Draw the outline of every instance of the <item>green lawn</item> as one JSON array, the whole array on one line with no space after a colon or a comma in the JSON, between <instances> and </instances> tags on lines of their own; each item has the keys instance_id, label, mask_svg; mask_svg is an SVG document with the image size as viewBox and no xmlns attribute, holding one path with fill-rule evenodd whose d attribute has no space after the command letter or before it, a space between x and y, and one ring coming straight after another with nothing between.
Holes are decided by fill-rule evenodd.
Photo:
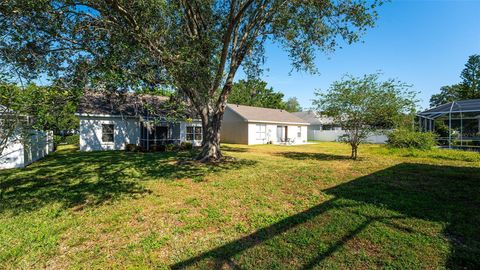
<instances>
[{"instance_id":1,"label":"green lawn","mask_svg":"<svg viewBox=\"0 0 480 270\"><path fill-rule=\"evenodd\" d=\"M390 150L381 146L365 145L360 148L360 161L348 160L349 146L336 143L320 143L315 145L295 146L251 146L223 145L224 153L237 159L222 165L201 165L188 161L189 154L104 152L81 153L72 147L66 147L25 169L0 171L0 269L21 268L79 269L92 268L262 269L359 268L480 268L480 154L445 150L428 151Z\"/></svg>"}]
</instances>

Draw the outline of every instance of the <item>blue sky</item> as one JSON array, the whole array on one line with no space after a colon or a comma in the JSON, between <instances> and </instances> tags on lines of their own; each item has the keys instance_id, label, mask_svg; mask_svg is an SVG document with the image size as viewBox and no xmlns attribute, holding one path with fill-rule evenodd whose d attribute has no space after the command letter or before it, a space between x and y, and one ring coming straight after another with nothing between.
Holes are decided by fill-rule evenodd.
<instances>
[{"instance_id":1,"label":"blue sky","mask_svg":"<svg viewBox=\"0 0 480 270\"><path fill-rule=\"evenodd\" d=\"M310 108L315 89L327 89L332 82L341 78L343 74L348 73L357 76L382 71L384 78L396 78L402 81L413 85L413 90L419 91L420 107L427 108L430 95L438 92L441 86L456 83L460 81L459 75L470 54L480 54L480 0L464 1L394 1L384 4L379 10L379 19L375 28L369 30L363 38L363 43L348 45L328 55L319 54L316 62L320 75L312 75L294 72L289 76L291 65L286 53L274 45L268 45L266 50L267 56L265 67L267 69L262 78L276 90L284 93L286 97L297 97L304 108Z\"/></svg>"}]
</instances>

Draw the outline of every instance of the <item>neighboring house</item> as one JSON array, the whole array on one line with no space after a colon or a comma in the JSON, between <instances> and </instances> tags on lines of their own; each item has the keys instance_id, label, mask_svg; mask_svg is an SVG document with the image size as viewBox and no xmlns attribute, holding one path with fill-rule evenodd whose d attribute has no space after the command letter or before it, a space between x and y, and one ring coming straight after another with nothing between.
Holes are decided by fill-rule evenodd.
<instances>
[{"instance_id":1,"label":"neighboring house","mask_svg":"<svg viewBox=\"0 0 480 270\"><path fill-rule=\"evenodd\" d=\"M282 143L299 144L307 142L307 126L310 124L285 110L263 108L232 104L228 104L224 113L221 131L221 141L228 143L249 144L247 145L258 144L265 144L269 143L278 144Z\"/></svg>"},{"instance_id":2,"label":"neighboring house","mask_svg":"<svg viewBox=\"0 0 480 270\"><path fill-rule=\"evenodd\" d=\"M159 145L171 143L190 142L194 145L200 145L202 140L202 129L201 122L197 119L191 119L191 115L185 114L182 119L168 120L169 113L164 105L169 98L150 95L138 95L130 93L119 94L117 93L105 94L93 91L87 91L82 98L76 114L80 120L80 151L114 150L124 150L127 144L134 144L149 149Z\"/></svg>"},{"instance_id":3,"label":"neighboring house","mask_svg":"<svg viewBox=\"0 0 480 270\"><path fill-rule=\"evenodd\" d=\"M315 112L311 111L307 111L303 112L299 112L293 113L298 117L311 124L308 127L308 141L339 141L342 136L347 133L342 129L340 125L336 124L332 118L326 116L322 116ZM385 143L388 139L386 135L381 132L377 134L373 134L365 139L366 142L371 143L381 144Z\"/></svg>"},{"instance_id":4,"label":"neighboring house","mask_svg":"<svg viewBox=\"0 0 480 270\"><path fill-rule=\"evenodd\" d=\"M344 134L340 126L335 124L333 118L325 116L320 115L316 112L309 110L311 111L297 112L293 113L293 114L311 124L308 127L308 135L307 137L309 141L338 141L338 138Z\"/></svg>"},{"instance_id":5,"label":"neighboring house","mask_svg":"<svg viewBox=\"0 0 480 270\"><path fill-rule=\"evenodd\" d=\"M22 168L44 157L54 150L53 141L53 136L52 132L46 132L34 130L24 131L22 132L20 127L12 124L12 132L1 131L0 138L2 142L3 149L0 153L0 169ZM0 110L0 121L4 121L5 117L10 117L13 112L0 105L1 109ZM2 135L6 136L6 133L11 133L6 137L1 138ZM25 117L25 121L28 121L28 117Z\"/></svg>"},{"instance_id":6,"label":"neighboring house","mask_svg":"<svg viewBox=\"0 0 480 270\"><path fill-rule=\"evenodd\" d=\"M317 113L313 111L309 110L309 111L298 112L294 112L293 114L309 123L308 129L309 131L314 130L342 130L341 126L334 123L334 122L333 118L325 116L320 115Z\"/></svg>"}]
</instances>

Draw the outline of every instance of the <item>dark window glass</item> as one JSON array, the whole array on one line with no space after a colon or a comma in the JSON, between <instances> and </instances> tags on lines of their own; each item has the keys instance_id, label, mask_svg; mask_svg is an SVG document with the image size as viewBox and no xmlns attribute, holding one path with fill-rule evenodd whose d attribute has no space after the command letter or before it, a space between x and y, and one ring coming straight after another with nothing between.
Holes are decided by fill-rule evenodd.
<instances>
[{"instance_id":1,"label":"dark window glass","mask_svg":"<svg viewBox=\"0 0 480 270\"><path fill-rule=\"evenodd\" d=\"M198 140L202 140L202 127L198 127L188 126L186 129L186 139L189 141Z\"/></svg>"},{"instance_id":2,"label":"dark window glass","mask_svg":"<svg viewBox=\"0 0 480 270\"><path fill-rule=\"evenodd\" d=\"M114 125L112 124L102 124L102 141L105 142L114 142Z\"/></svg>"}]
</instances>

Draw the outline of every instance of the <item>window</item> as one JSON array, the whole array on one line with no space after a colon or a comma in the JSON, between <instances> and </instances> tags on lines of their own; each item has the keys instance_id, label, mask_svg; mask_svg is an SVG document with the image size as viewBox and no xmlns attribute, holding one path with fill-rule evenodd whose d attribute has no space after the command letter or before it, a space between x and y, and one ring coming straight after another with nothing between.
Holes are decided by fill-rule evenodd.
<instances>
[{"instance_id":1,"label":"window","mask_svg":"<svg viewBox=\"0 0 480 270\"><path fill-rule=\"evenodd\" d=\"M189 141L198 140L198 141L202 140L202 127L198 126L187 126L186 129L186 139Z\"/></svg>"},{"instance_id":2,"label":"window","mask_svg":"<svg viewBox=\"0 0 480 270\"><path fill-rule=\"evenodd\" d=\"M256 139L258 140L262 140L266 139L266 125L264 124L256 124Z\"/></svg>"},{"instance_id":3,"label":"window","mask_svg":"<svg viewBox=\"0 0 480 270\"><path fill-rule=\"evenodd\" d=\"M301 128L303 127L299 126L298 127L297 137L299 138L303 137L302 136Z\"/></svg>"},{"instance_id":4,"label":"window","mask_svg":"<svg viewBox=\"0 0 480 270\"><path fill-rule=\"evenodd\" d=\"M114 142L114 125L112 124L102 124L102 141L105 142Z\"/></svg>"}]
</instances>

